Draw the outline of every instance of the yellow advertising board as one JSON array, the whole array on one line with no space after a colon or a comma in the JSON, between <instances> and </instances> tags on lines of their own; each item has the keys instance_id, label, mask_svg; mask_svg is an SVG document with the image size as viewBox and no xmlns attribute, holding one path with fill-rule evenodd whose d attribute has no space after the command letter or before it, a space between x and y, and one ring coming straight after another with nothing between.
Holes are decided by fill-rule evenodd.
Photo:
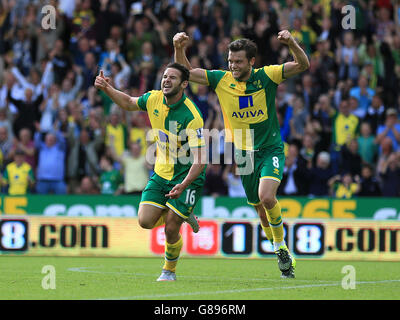
<instances>
[{"instance_id":1,"label":"yellow advertising board","mask_svg":"<svg viewBox=\"0 0 400 320\"><path fill-rule=\"evenodd\" d=\"M163 256L165 238L163 227L147 230L141 228L136 217L131 218L69 217L22 216L8 216L0 220L0 254L17 254L33 256L107 256L124 257ZM286 242L293 255L297 258L308 258L336 260L400 261L400 221L346 220L322 219L315 220L295 219L287 219L284 224ZM275 258L273 247L266 238L257 220L234 219L201 219L200 224L200 231L195 235L187 224L183 224L181 231L184 241L182 256Z\"/></svg>"}]
</instances>

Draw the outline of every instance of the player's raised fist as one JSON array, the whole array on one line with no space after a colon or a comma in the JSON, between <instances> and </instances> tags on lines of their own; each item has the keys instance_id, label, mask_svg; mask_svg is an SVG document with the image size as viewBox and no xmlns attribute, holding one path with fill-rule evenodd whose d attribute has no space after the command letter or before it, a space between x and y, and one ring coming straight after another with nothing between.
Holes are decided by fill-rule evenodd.
<instances>
[{"instance_id":1,"label":"player's raised fist","mask_svg":"<svg viewBox=\"0 0 400 320\"><path fill-rule=\"evenodd\" d=\"M173 38L173 43L174 47L178 49L182 48L186 46L189 39L185 32L182 32L175 34Z\"/></svg>"},{"instance_id":2,"label":"player's raised fist","mask_svg":"<svg viewBox=\"0 0 400 320\"><path fill-rule=\"evenodd\" d=\"M279 32L278 35L277 39L282 43L286 44L287 45L292 41L294 40L291 34L288 30L283 30Z\"/></svg>"}]
</instances>

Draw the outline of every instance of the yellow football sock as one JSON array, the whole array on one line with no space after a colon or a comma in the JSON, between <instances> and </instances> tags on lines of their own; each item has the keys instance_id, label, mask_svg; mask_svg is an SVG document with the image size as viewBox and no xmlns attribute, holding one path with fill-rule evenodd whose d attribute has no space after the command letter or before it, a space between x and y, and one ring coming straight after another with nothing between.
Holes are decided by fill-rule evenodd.
<instances>
[{"instance_id":1,"label":"yellow football sock","mask_svg":"<svg viewBox=\"0 0 400 320\"><path fill-rule=\"evenodd\" d=\"M183 244L183 240L181 235L178 236L180 236L179 240L175 243L171 244L166 241L165 244L165 262L163 268L163 269L175 272L176 266Z\"/></svg>"},{"instance_id":2,"label":"yellow football sock","mask_svg":"<svg viewBox=\"0 0 400 320\"><path fill-rule=\"evenodd\" d=\"M263 229L266 236L269 241L273 241L273 236L272 231L270 226L264 226L261 224L262 229Z\"/></svg>"},{"instance_id":3,"label":"yellow football sock","mask_svg":"<svg viewBox=\"0 0 400 320\"><path fill-rule=\"evenodd\" d=\"M271 227L274 240L274 243L282 243L284 240L284 232L282 219L280 203L277 201L274 207L270 209L267 209L267 216L269 223Z\"/></svg>"},{"instance_id":4,"label":"yellow football sock","mask_svg":"<svg viewBox=\"0 0 400 320\"><path fill-rule=\"evenodd\" d=\"M160 217L157 221L155 225L152 227L155 228L165 224L165 222L166 212L162 212L161 216Z\"/></svg>"}]
</instances>

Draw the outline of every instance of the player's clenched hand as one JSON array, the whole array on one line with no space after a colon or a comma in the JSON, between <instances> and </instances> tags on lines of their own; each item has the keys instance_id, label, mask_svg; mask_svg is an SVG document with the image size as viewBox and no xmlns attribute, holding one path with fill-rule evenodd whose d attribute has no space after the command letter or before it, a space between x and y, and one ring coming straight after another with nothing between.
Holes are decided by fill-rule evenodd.
<instances>
[{"instance_id":1,"label":"player's clenched hand","mask_svg":"<svg viewBox=\"0 0 400 320\"><path fill-rule=\"evenodd\" d=\"M98 76L96 76L95 83L94 85L97 89L104 90L108 87L110 86L110 80L109 78L104 76L103 70L100 70L100 72Z\"/></svg>"},{"instance_id":2,"label":"player's clenched hand","mask_svg":"<svg viewBox=\"0 0 400 320\"><path fill-rule=\"evenodd\" d=\"M178 184L174 186L169 193L164 196L168 197L172 199L176 199L179 198L182 193L185 189L184 185L180 184Z\"/></svg>"},{"instance_id":3,"label":"player's clenched hand","mask_svg":"<svg viewBox=\"0 0 400 320\"><path fill-rule=\"evenodd\" d=\"M291 34L288 30L283 30L279 32L278 35L277 39L282 43L287 45L291 44L289 43L294 40Z\"/></svg>"},{"instance_id":4,"label":"player's clenched hand","mask_svg":"<svg viewBox=\"0 0 400 320\"><path fill-rule=\"evenodd\" d=\"M184 31L179 33L175 34L173 38L173 44L176 49L184 48L186 46L189 39L189 38Z\"/></svg>"}]
</instances>

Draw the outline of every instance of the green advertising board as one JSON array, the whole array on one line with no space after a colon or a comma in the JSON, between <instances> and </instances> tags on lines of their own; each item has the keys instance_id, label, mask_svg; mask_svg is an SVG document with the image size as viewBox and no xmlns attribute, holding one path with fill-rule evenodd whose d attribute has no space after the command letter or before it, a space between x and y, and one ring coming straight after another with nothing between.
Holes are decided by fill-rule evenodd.
<instances>
[{"instance_id":1,"label":"green advertising board","mask_svg":"<svg viewBox=\"0 0 400 320\"><path fill-rule=\"evenodd\" d=\"M30 195L26 196L0 196L0 215L24 215L67 216L75 217L79 216L96 217L136 217L140 200L140 196L117 196L95 195L87 196L69 195L65 196L47 195ZM284 217L289 218L325 219L333 218L348 219L400 220L400 198L359 198L347 199L325 198L287 197L279 197ZM252 206L248 205L245 198L214 197L202 197L194 211L199 217L210 218L247 219L257 218L256 212Z\"/></svg>"}]
</instances>

